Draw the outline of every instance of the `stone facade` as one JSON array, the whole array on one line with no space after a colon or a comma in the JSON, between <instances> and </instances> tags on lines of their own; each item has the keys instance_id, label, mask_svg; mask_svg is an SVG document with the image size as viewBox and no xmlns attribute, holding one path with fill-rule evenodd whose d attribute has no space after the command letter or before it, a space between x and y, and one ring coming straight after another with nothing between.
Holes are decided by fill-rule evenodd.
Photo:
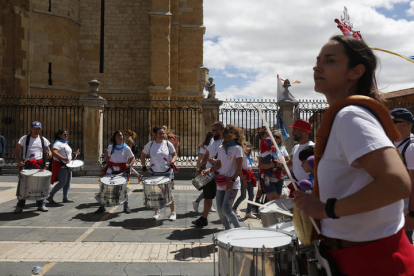
<instances>
[{"instance_id":1,"label":"stone facade","mask_svg":"<svg viewBox=\"0 0 414 276\"><path fill-rule=\"evenodd\" d=\"M113 96L125 96L137 98L152 98L163 97L179 99L192 98L203 99L203 84L206 80L207 70L203 65L203 37L205 30L203 23L203 0L120 0L116 1L100 0L61 0L57 1L41 0L0 0L0 73L0 94L39 95L82 95L88 93L88 80L97 79L101 82L100 95L107 99Z\"/></svg>"}]
</instances>

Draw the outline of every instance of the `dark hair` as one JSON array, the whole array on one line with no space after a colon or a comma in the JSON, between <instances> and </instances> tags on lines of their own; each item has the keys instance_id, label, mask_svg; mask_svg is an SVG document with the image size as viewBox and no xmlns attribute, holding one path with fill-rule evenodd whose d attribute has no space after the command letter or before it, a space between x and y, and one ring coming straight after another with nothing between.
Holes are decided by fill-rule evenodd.
<instances>
[{"instance_id":1,"label":"dark hair","mask_svg":"<svg viewBox=\"0 0 414 276\"><path fill-rule=\"evenodd\" d=\"M210 140L213 138L213 133L209 131L206 135L205 138L204 142L197 147L200 148L200 147L209 145Z\"/></svg>"},{"instance_id":2,"label":"dark hair","mask_svg":"<svg viewBox=\"0 0 414 276\"><path fill-rule=\"evenodd\" d=\"M57 141L55 140L59 140L61 139L60 136L61 135L65 132L67 132L67 130L65 129L62 129L58 130L55 134L54 140Z\"/></svg>"},{"instance_id":3,"label":"dark hair","mask_svg":"<svg viewBox=\"0 0 414 276\"><path fill-rule=\"evenodd\" d=\"M266 128L264 128L260 130L259 133L259 139L262 140L263 136L268 133Z\"/></svg>"},{"instance_id":4,"label":"dark hair","mask_svg":"<svg viewBox=\"0 0 414 276\"><path fill-rule=\"evenodd\" d=\"M215 122L211 125L219 128L222 130L224 130L224 128L225 128L223 123L221 121L217 121Z\"/></svg>"},{"instance_id":5,"label":"dark hair","mask_svg":"<svg viewBox=\"0 0 414 276\"><path fill-rule=\"evenodd\" d=\"M118 133L119 135L119 133L123 135L123 131L119 130L115 131L113 135L112 135L110 139L110 144L111 142L113 146L113 150L115 148L116 144L116 137Z\"/></svg>"},{"instance_id":6,"label":"dark hair","mask_svg":"<svg viewBox=\"0 0 414 276\"><path fill-rule=\"evenodd\" d=\"M299 160L302 161L306 161L310 156L314 155L314 147L312 146L306 146L306 147L302 149L299 153Z\"/></svg>"},{"instance_id":7,"label":"dark hair","mask_svg":"<svg viewBox=\"0 0 414 276\"><path fill-rule=\"evenodd\" d=\"M160 130L165 130L161 127L156 126L156 128L155 126L152 130L154 134L158 134L156 133Z\"/></svg>"},{"instance_id":8,"label":"dark hair","mask_svg":"<svg viewBox=\"0 0 414 276\"><path fill-rule=\"evenodd\" d=\"M375 96L377 91L373 84L373 79L376 67L377 67L377 58L371 49L362 41L348 36L339 35L337 36L333 36L330 40L336 41L345 47L345 55L349 58L348 67L353 68L362 63L365 67L365 71L358 81L357 86L357 90L356 94L361 95L368 96L375 99Z\"/></svg>"}]
</instances>

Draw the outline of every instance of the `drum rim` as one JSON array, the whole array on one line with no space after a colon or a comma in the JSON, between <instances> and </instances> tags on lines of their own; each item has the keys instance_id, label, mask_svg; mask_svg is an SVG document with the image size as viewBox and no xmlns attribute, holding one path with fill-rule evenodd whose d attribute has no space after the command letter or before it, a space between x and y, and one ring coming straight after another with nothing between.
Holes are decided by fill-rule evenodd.
<instances>
[{"instance_id":1,"label":"drum rim","mask_svg":"<svg viewBox=\"0 0 414 276\"><path fill-rule=\"evenodd\" d=\"M84 165L84 161L80 160L70 160L69 163L66 164L67 167L72 167L76 168ZM81 163L75 167L74 165L77 163ZM72 164L70 163L71 161L72 163Z\"/></svg>"},{"instance_id":2,"label":"drum rim","mask_svg":"<svg viewBox=\"0 0 414 276\"><path fill-rule=\"evenodd\" d=\"M268 206L278 201L280 202L285 201L292 202L293 204L294 199L292 198L283 198L279 199L276 199L268 202L262 205ZM269 214L278 213L276 212L263 207L259 207L259 211L262 215L262 213L267 214ZM262 210L267 210L267 212L263 212ZM293 210L293 207L292 208Z\"/></svg>"},{"instance_id":3,"label":"drum rim","mask_svg":"<svg viewBox=\"0 0 414 276\"><path fill-rule=\"evenodd\" d=\"M143 185L163 185L171 183L171 180L169 176L165 175L160 175L156 176L147 176L142 178L142 181ZM145 183L146 179L149 178L155 178L158 177L160 177L164 178L160 180L167 180L169 181L154 183Z\"/></svg>"},{"instance_id":4,"label":"drum rim","mask_svg":"<svg viewBox=\"0 0 414 276\"><path fill-rule=\"evenodd\" d=\"M285 249L290 247L292 243L290 241L289 243L276 247L267 247L265 244L265 247L255 247L235 246L230 244L231 247L233 251L242 252L252 252L255 250L259 249L259 252L277 252L285 250ZM214 234L214 238L213 239L215 244L220 247L227 250L228 246L228 244L221 241L219 239L220 236L231 231L252 230L262 230L274 232L278 232L273 229L266 228L262 227L251 227L249 228L243 227L239 228L235 228L227 230ZM280 233L286 235L286 234L279 232Z\"/></svg>"},{"instance_id":5,"label":"drum rim","mask_svg":"<svg viewBox=\"0 0 414 276\"><path fill-rule=\"evenodd\" d=\"M99 180L100 184L102 184L110 186L122 185L125 184L126 186L127 182L127 178L124 176L122 176L118 178L115 179L120 180L124 180L125 182L117 184L111 184L102 182L102 179L105 179L110 178L110 175L108 175L101 177Z\"/></svg>"},{"instance_id":6,"label":"drum rim","mask_svg":"<svg viewBox=\"0 0 414 276\"><path fill-rule=\"evenodd\" d=\"M39 177L48 177L52 175L52 172L48 171L50 170L42 169L24 169L19 172L20 175L28 177L32 176ZM37 170L37 172L33 174L26 174L23 172L31 171L35 171L33 170ZM45 171L46 175L38 176L40 175L34 175L41 171L43 174Z\"/></svg>"}]
</instances>

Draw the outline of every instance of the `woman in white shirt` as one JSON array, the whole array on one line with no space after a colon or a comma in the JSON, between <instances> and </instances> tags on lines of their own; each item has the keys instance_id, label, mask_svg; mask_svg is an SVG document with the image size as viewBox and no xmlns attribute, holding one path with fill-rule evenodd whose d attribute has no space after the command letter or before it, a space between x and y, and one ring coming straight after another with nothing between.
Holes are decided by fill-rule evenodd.
<instances>
[{"instance_id":1,"label":"woman in white shirt","mask_svg":"<svg viewBox=\"0 0 414 276\"><path fill-rule=\"evenodd\" d=\"M64 165L72 159L72 150L68 143L69 132L65 129L60 129L55 135L53 147L52 152L53 159L52 164L52 173L51 182L52 186L58 180L58 184L55 185L51 191L47 200L52 204L56 204L53 198L57 191L62 189L63 193L63 203L70 203L75 202L68 198L68 193L72 177L72 172ZM78 155L79 151L74 154Z\"/></svg>"},{"instance_id":2,"label":"woman in white shirt","mask_svg":"<svg viewBox=\"0 0 414 276\"><path fill-rule=\"evenodd\" d=\"M148 143L144 148L141 155L142 172L149 170L151 175L161 174L168 175L171 181L173 181L173 171L174 163L176 162L177 156L175 149L171 142L165 140L165 130L160 127L153 127L153 133L155 136L155 140ZM172 221L176 220L175 204L174 197L170 206L171 213L168 220ZM160 210L156 208L153 218L155 220L159 219L160 214ZM150 168L148 169L146 165L145 160L147 155L150 155Z\"/></svg>"},{"instance_id":3,"label":"woman in white shirt","mask_svg":"<svg viewBox=\"0 0 414 276\"><path fill-rule=\"evenodd\" d=\"M376 58L372 51L364 42L345 36L336 36L323 46L317 58L314 68L315 91L325 95L332 111L341 106L349 96L360 95L357 101L371 102L370 110L359 105L348 105L339 110L336 114L330 130L325 150L315 171L315 184L312 195L299 191L294 192L296 206L310 216L321 220L322 231L321 250L325 251L339 272L346 275L414 275L414 250L402 229L404 225L403 199L410 195L410 178L401 159L377 117L383 121L389 135L394 135L395 131L387 110L370 98L374 98L376 91L373 87L373 78L376 66ZM316 158L322 144L318 138L315 151ZM324 121L328 118L329 108L322 121L320 131L325 126ZM372 114L377 109L377 116Z\"/></svg>"},{"instance_id":4,"label":"woman in white shirt","mask_svg":"<svg viewBox=\"0 0 414 276\"><path fill-rule=\"evenodd\" d=\"M130 147L124 142L124 138L122 130L116 130L110 139L110 143L107 150L106 154L106 158L107 162L106 169L104 175L109 174L118 174L124 172L128 174L131 172L131 169L135 161L135 158ZM124 213L131 213L129 206L129 198L127 193L124 203ZM95 213L96 214L102 213L106 211L105 204L101 204L99 208Z\"/></svg>"},{"instance_id":5,"label":"woman in white shirt","mask_svg":"<svg viewBox=\"0 0 414 276\"><path fill-rule=\"evenodd\" d=\"M204 176L211 172L217 171L216 178L217 189L216 194L216 199L217 211L221 221L225 229L226 230L230 229L230 221L236 229L240 227L240 226L237 216L232 210L233 203L241 186L241 182L239 176L242 170L243 158L244 154L243 145L245 138L241 129L232 125L227 125L224 131L224 140L218 149L217 158L217 162L210 168L202 171L202 175Z\"/></svg>"}]
</instances>

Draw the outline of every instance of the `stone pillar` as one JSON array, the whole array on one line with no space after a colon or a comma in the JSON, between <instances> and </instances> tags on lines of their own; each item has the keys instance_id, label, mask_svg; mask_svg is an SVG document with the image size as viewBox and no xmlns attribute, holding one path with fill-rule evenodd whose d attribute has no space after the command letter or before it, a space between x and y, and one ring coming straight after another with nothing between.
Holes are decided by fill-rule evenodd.
<instances>
[{"instance_id":1,"label":"stone pillar","mask_svg":"<svg viewBox=\"0 0 414 276\"><path fill-rule=\"evenodd\" d=\"M289 140L285 141L286 148L289 153L290 153L293 147L293 143L294 143L292 134L292 128L288 127L294 124L294 107L297 103L298 102L283 101L279 102L280 112L281 117L283 121L290 136Z\"/></svg>"},{"instance_id":2,"label":"stone pillar","mask_svg":"<svg viewBox=\"0 0 414 276\"><path fill-rule=\"evenodd\" d=\"M208 99L206 98L200 101L199 102L199 103L202 109L203 119L202 127L201 128L202 130L200 140L200 144L204 139L205 137L207 132L211 130L211 126L214 122L219 121L219 107L222 105L223 101L220 101L216 99Z\"/></svg>"},{"instance_id":3,"label":"stone pillar","mask_svg":"<svg viewBox=\"0 0 414 276\"><path fill-rule=\"evenodd\" d=\"M148 87L150 97L158 97L169 98L171 94L170 79L171 63L170 65L171 53L171 19L172 15L170 11L171 5L170 0L152 0L151 12L149 14L150 22L151 44L151 52L150 57L151 61L150 74L151 87Z\"/></svg>"},{"instance_id":4,"label":"stone pillar","mask_svg":"<svg viewBox=\"0 0 414 276\"><path fill-rule=\"evenodd\" d=\"M90 89L90 94L82 97L80 99L84 107L83 122L83 138L84 160L85 164L84 169L86 175L93 175L100 174L101 169L100 158L103 151L103 110L104 106L107 102L105 99L97 95L100 83L96 80L89 81Z\"/></svg>"}]
</instances>

